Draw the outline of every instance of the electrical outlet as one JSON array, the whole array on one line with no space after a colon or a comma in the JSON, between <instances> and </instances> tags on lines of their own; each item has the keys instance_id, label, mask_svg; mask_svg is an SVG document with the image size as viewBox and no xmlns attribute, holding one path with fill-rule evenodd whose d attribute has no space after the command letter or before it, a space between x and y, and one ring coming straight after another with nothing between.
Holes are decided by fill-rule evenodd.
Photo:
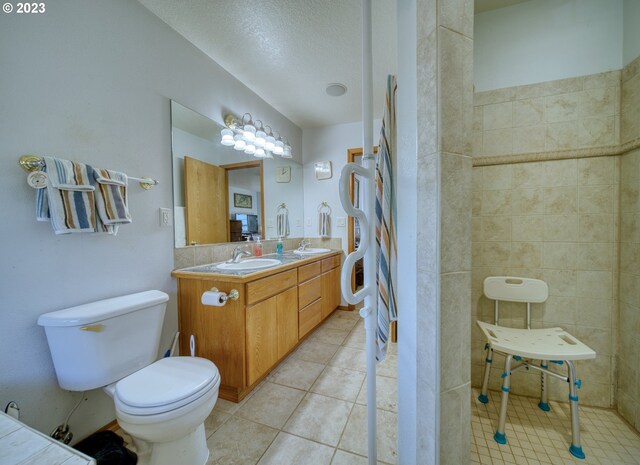
<instances>
[{"instance_id":1,"label":"electrical outlet","mask_svg":"<svg viewBox=\"0 0 640 465\"><path fill-rule=\"evenodd\" d=\"M307 227L311 227L312 225L312 219L310 218L306 218L306 225Z\"/></svg>"},{"instance_id":2,"label":"electrical outlet","mask_svg":"<svg viewBox=\"0 0 640 465\"><path fill-rule=\"evenodd\" d=\"M346 225L346 217L337 217L337 226L340 227L345 227Z\"/></svg>"},{"instance_id":3,"label":"electrical outlet","mask_svg":"<svg viewBox=\"0 0 640 465\"><path fill-rule=\"evenodd\" d=\"M301 218L297 218L296 221L296 227L301 227L303 226L303 222Z\"/></svg>"},{"instance_id":4,"label":"electrical outlet","mask_svg":"<svg viewBox=\"0 0 640 465\"><path fill-rule=\"evenodd\" d=\"M171 209L167 208L160 208L159 211L159 225L162 227L168 227L172 226L173 222L172 221L172 213Z\"/></svg>"},{"instance_id":5,"label":"electrical outlet","mask_svg":"<svg viewBox=\"0 0 640 465\"><path fill-rule=\"evenodd\" d=\"M267 222L267 227L269 228L273 228L274 226L274 220L272 219L268 219Z\"/></svg>"}]
</instances>

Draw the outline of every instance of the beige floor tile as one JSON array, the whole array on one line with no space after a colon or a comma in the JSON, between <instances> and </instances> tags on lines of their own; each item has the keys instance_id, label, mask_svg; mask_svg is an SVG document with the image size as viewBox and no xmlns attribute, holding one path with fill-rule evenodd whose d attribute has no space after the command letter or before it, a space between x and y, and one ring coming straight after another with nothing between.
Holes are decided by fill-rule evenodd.
<instances>
[{"instance_id":1,"label":"beige floor tile","mask_svg":"<svg viewBox=\"0 0 640 465\"><path fill-rule=\"evenodd\" d=\"M283 428L283 430L299 436L332 446L337 446L339 440L352 408L353 404L345 401L316 394L308 393L293 413Z\"/></svg>"},{"instance_id":2,"label":"beige floor tile","mask_svg":"<svg viewBox=\"0 0 640 465\"><path fill-rule=\"evenodd\" d=\"M268 382L237 411L236 415L249 420L269 426L277 428L281 428L295 409L304 396L304 391Z\"/></svg>"},{"instance_id":3,"label":"beige floor tile","mask_svg":"<svg viewBox=\"0 0 640 465\"><path fill-rule=\"evenodd\" d=\"M301 344L292 354L292 357L303 360L313 362L327 364L338 349L340 345L322 343L315 340L309 339Z\"/></svg>"},{"instance_id":4,"label":"beige floor tile","mask_svg":"<svg viewBox=\"0 0 640 465\"><path fill-rule=\"evenodd\" d=\"M308 390L313 384L318 376L323 370L325 365L293 358L288 358L268 377L268 381L279 384L303 390Z\"/></svg>"},{"instance_id":5,"label":"beige floor tile","mask_svg":"<svg viewBox=\"0 0 640 465\"><path fill-rule=\"evenodd\" d=\"M381 376L385 376L395 378L397 378L397 355L387 354L385 360L381 363L377 365L377 375Z\"/></svg>"},{"instance_id":6,"label":"beige floor tile","mask_svg":"<svg viewBox=\"0 0 640 465\"><path fill-rule=\"evenodd\" d=\"M356 325L359 317L357 312L337 311L324 321L323 327L332 328L334 329L351 331Z\"/></svg>"},{"instance_id":7,"label":"beige floor tile","mask_svg":"<svg viewBox=\"0 0 640 465\"><path fill-rule=\"evenodd\" d=\"M231 415L225 412L214 409L204 423L205 429L205 433L207 438L211 436L219 427L231 417Z\"/></svg>"},{"instance_id":8,"label":"beige floor tile","mask_svg":"<svg viewBox=\"0 0 640 465\"><path fill-rule=\"evenodd\" d=\"M336 353L329 363L329 365L365 372L366 370L366 354L364 350L360 350L348 347L341 347Z\"/></svg>"},{"instance_id":9,"label":"beige floor tile","mask_svg":"<svg viewBox=\"0 0 640 465\"><path fill-rule=\"evenodd\" d=\"M280 432L275 440L258 463L258 465L283 465L287 464L304 465L329 465L334 452L334 448L330 447L292 435L286 433Z\"/></svg>"},{"instance_id":10,"label":"beige floor tile","mask_svg":"<svg viewBox=\"0 0 640 465\"><path fill-rule=\"evenodd\" d=\"M397 379L380 376L376 376L376 402L377 408L390 411L397 413ZM357 399L356 402L363 405L367 405L367 384L365 379Z\"/></svg>"},{"instance_id":11,"label":"beige floor tile","mask_svg":"<svg viewBox=\"0 0 640 465\"><path fill-rule=\"evenodd\" d=\"M365 376L364 372L338 367L327 366L314 383L309 391L352 402L355 402L362 385Z\"/></svg>"},{"instance_id":12,"label":"beige floor tile","mask_svg":"<svg viewBox=\"0 0 640 465\"><path fill-rule=\"evenodd\" d=\"M361 455L366 455L367 451L367 407L356 404L353 409L338 448ZM397 459L397 416L395 413L382 410L377 410L377 442L378 458L383 461L389 463L396 463Z\"/></svg>"},{"instance_id":13,"label":"beige floor tile","mask_svg":"<svg viewBox=\"0 0 640 465\"><path fill-rule=\"evenodd\" d=\"M231 418L208 439L207 443L210 453L207 465L252 465L256 463L267 449L279 432L275 429L236 417Z\"/></svg>"},{"instance_id":14,"label":"beige floor tile","mask_svg":"<svg viewBox=\"0 0 640 465\"><path fill-rule=\"evenodd\" d=\"M345 339L349 333L349 331L335 329L322 326L316 330L309 336L309 340L312 340L328 344L333 344L338 345L342 344Z\"/></svg>"},{"instance_id":15,"label":"beige floor tile","mask_svg":"<svg viewBox=\"0 0 640 465\"><path fill-rule=\"evenodd\" d=\"M366 334L363 326L358 325L351 331L343 342L342 345L353 348L364 350L366 342L365 340Z\"/></svg>"},{"instance_id":16,"label":"beige floor tile","mask_svg":"<svg viewBox=\"0 0 640 465\"><path fill-rule=\"evenodd\" d=\"M368 465L368 461L366 457L354 454L338 449L335 454L331 463L331 465ZM378 461L378 465L383 465L383 462Z\"/></svg>"}]
</instances>

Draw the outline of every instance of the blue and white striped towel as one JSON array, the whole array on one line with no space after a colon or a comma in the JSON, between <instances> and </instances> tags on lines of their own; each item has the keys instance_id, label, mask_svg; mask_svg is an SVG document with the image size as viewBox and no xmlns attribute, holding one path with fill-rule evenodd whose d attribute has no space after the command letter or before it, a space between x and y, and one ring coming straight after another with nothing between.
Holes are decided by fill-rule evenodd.
<instances>
[{"instance_id":1,"label":"blue and white striped towel","mask_svg":"<svg viewBox=\"0 0 640 465\"><path fill-rule=\"evenodd\" d=\"M100 218L105 225L130 224L132 220L128 210L127 191L128 178L126 174L120 172L104 169L97 169L93 168L93 173L97 186L95 199L98 213Z\"/></svg>"},{"instance_id":2,"label":"blue and white striped towel","mask_svg":"<svg viewBox=\"0 0 640 465\"><path fill-rule=\"evenodd\" d=\"M385 360L390 330L390 322L397 320L397 313L395 287L397 274L396 215L397 217L395 190L393 172L393 159L396 148L396 138L395 99L397 85L395 76L388 75L386 98L376 164L376 202L375 206L376 216L376 254L378 267L376 273L378 292L377 302L378 310L377 347L377 359L379 363Z\"/></svg>"},{"instance_id":3,"label":"blue and white striped towel","mask_svg":"<svg viewBox=\"0 0 640 465\"><path fill-rule=\"evenodd\" d=\"M54 232L58 234L95 232L96 227L95 210L95 191L92 169L89 165L51 157L44 157L47 175L46 200L48 207L44 207L44 198L37 198L37 204L40 209L37 216L41 220L45 217L47 209Z\"/></svg>"},{"instance_id":4,"label":"blue and white striped towel","mask_svg":"<svg viewBox=\"0 0 640 465\"><path fill-rule=\"evenodd\" d=\"M288 237L290 233L289 224L288 213L283 211L283 212L277 214L277 237L279 238Z\"/></svg>"},{"instance_id":5,"label":"blue and white striped towel","mask_svg":"<svg viewBox=\"0 0 640 465\"><path fill-rule=\"evenodd\" d=\"M330 237L331 232L330 231L330 212L319 212L318 225L318 232L319 236L325 238Z\"/></svg>"}]
</instances>

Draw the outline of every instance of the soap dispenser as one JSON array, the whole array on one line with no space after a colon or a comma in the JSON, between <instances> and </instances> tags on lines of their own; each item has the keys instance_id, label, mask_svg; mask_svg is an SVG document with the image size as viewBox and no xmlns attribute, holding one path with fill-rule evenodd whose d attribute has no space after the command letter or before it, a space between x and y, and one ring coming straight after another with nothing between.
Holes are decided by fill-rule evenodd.
<instances>
[{"instance_id":1,"label":"soap dispenser","mask_svg":"<svg viewBox=\"0 0 640 465\"><path fill-rule=\"evenodd\" d=\"M283 253L283 244L282 239L280 236L276 245L276 252L278 255L282 255Z\"/></svg>"},{"instance_id":2,"label":"soap dispenser","mask_svg":"<svg viewBox=\"0 0 640 465\"><path fill-rule=\"evenodd\" d=\"M259 237L258 237L255 244L254 243L253 251L253 255L257 257L261 257L263 255L262 244Z\"/></svg>"}]
</instances>

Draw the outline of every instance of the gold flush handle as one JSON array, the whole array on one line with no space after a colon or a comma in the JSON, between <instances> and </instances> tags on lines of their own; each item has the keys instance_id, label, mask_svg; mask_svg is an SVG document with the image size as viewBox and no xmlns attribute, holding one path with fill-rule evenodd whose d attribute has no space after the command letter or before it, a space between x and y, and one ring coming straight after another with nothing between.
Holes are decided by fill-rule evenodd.
<instances>
[{"instance_id":1,"label":"gold flush handle","mask_svg":"<svg viewBox=\"0 0 640 465\"><path fill-rule=\"evenodd\" d=\"M100 332L104 331L105 326L101 324L97 324L99 325L92 325L80 327L80 330L85 331L98 332Z\"/></svg>"}]
</instances>

